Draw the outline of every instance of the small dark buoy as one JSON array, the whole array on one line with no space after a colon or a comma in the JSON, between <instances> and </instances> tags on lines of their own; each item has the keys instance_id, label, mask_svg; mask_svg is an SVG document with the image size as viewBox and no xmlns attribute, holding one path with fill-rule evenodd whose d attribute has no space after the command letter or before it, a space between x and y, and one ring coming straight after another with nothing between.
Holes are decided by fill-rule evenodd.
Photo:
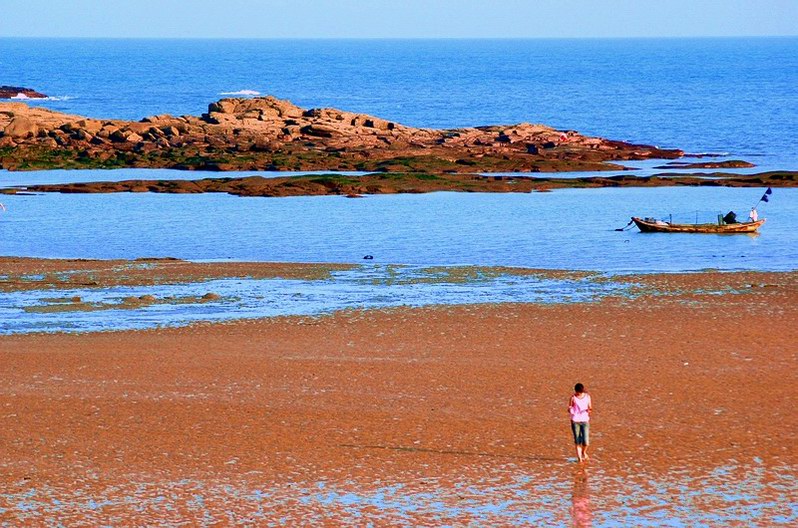
<instances>
[{"instance_id":1,"label":"small dark buoy","mask_svg":"<svg viewBox=\"0 0 798 528\"><path fill-rule=\"evenodd\" d=\"M365 260L372 260L375 258L371 255L366 255L362 258Z\"/></svg>"}]
</instances>

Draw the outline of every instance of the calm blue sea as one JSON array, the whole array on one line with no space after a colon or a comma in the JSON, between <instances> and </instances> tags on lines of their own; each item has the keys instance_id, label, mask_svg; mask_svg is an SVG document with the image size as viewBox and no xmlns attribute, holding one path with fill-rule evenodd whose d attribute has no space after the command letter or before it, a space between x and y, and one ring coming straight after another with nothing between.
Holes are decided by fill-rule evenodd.
<instances>
[{"instance_id":1,"label":"calm blue sea","mask_svg":"<svg viewBox=\"0 0 798 528\"><path fill-rule=\"evenodd\" d=\"M530 121L621 139L745 158L764 168L798 169L798 38L753 39L551 40L59 40L0 39L0 84L26 85L53 96L35 104L67 112L99 117L135 119L158 113L197 114L224 94L250 90L285 98L307 107L328 106L373 114L415 126L450 127ZM111 257L172 256L193 259L355 262L372 253L380 263L502 265L616 271L723 269L798 269L798 191L778 190L759 213L769 219L759 237L737 236L646 235L614 232L633 216L673 216L682 221L709 220L732 208L743 215L765 189L659 189L579 190L527 195L469 195L385 196L354 200L335 198L242 199L228 196L104 195L63 195L3 197L9 211L0 214L0 254L49 257ZM181 177L173 171L53 171L49 173L0 173L0 186L50 181Z\"/></svg>"},{"instance_id":2,"label":"calm blue sea","mask_svg":"<svg viewBox=\"0 0 798 528\"><path fill-rule=\"evenodd\" d=\"M0 255L81 258L133 258L145 256L169 256L193 260L227 260L293 262L364 262L364 255L374 255L374 264L444 265L486 265L624 272L751 269L782 270L798 269L798 189L777 189L759 213L768 219L759 236L638 233L636 228L618 233L632 215L673 216L675 221L713 220L731 207L742 214L761 197L763 188L666 188L568 189L545 193L508 194L444 193L370 196L359 200L340 197L244 198L223 194L176 195L147 193L18 195L1 197L9 211L0 214Z\"/></svg>"},{"instance_id":3,"label":"calm blue sea","mask_svg":"<svg viewBox=\"0 0 798 528\"><path fill-rule=\"evenodd\" d=\"M724 152L782 168L798 168L798 38L731 38L727 39L532 40L162 40L0 39L0 83L33 87L56 98L39 104L58 110L99 117L136 119L157 113L198 114L224 93L252 90L281 97L307 107L330 106L367 113L415 126L450 127L529 121L615 138L685 149L690 152Z\"/></svg>"}]
</instances>

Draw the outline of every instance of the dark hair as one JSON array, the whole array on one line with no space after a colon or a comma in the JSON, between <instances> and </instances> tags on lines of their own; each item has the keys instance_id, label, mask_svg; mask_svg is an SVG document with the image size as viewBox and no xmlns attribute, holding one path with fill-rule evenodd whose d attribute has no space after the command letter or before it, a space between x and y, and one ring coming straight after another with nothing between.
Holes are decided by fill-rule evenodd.
<instances>
[{"instance_id":1,"label":"dark hair","mask_svg":"<svg viewBox=\"0 0 798 528\"><path fill-rule=\"evenodd\" d=\"M581 383L577 383L574 388L575 392L578 393L583 393L584 391L584 385Z\"/></svg>"}]
</instances>

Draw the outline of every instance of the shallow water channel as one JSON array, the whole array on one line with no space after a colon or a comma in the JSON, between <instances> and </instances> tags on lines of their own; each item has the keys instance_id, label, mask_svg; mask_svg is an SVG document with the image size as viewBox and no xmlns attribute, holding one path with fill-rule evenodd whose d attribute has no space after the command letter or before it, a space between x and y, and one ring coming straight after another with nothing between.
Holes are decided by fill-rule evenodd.
<instances>
[{"instance_id":1,"label":"shallow water channel","mask_svg":"<svg viewBox=\"0 0 798 528\"><path fill-rule=\"evenodd\" d=\"M180 195L158 194L54 194L2 197L8 211L0 214L0 255L54 258L103 258L174 257L191 260L221 260L287 262L361 262L364 255L373 255L375 262L386 264L512 266L532 268L593 270L602 272L707 270L790 270L798 268L798 189L775 189L769 203L760 205L759 216L768 218L759 235L641 234L634 228L618 233L633 216L652 216L685 222L716 221L718 214L733 209L743 218L765 190L758 188L666 188L574 189L528 194L438 193L415 195L379 195L354 200L336 196L281 198L244 198L221 194Z\"/></svg>"}]
</instances>

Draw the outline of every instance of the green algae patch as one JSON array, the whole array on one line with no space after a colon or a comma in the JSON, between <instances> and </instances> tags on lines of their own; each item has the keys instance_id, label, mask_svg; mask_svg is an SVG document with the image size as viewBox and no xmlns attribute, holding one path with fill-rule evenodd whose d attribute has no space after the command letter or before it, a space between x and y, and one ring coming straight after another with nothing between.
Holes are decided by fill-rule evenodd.
<instances>
[{"instance_id":1,"label":"green algae patch","mask_svg":"<svg viewBox=\"0 0 798 528\"><path fill-rule=\"evenodd\" d=\"M527 278L532 277L542 280L560 280L581 281L599 278L600 274L596 272L560 270L547 270L499 266L430 266L417 268L412 266L396 265L389 265L384 268L384 276L363 279L375 285L426 284L463 284L484 282L494 280L498 278L519 277Z\"/></svg>"},{"instance_id":2,"label":"green algae patch","mask_svg":"<svg viewBox=\"0 0 798 528\"><path fill-rule=\"evenodd\" d=\"M266 279L329 280L335 272L350 270L358 266L353 264L299 263L253 263L241 262L199 263L170 258L143 258L134 260L38 259L30 258L4 257L0 260L0 292L10 292L26 290L55 290L89 288L104 288L124 286L142 286L196 283L225 278Z\"/></svg>"},{"instance_id":3,"label":"green algae patch","mask_svg":"<svg viewBox=\"0 0 798 528\"><path fill-rule=\"evenodd\" d=\"M118 302L85 302L80 297L58 298L44 298L40 300L46 304L23 307L24 311L30 313L50 313L83 312L109 310L130 310L143 308L154 305L165 304L172 305L201 304L224 301L220 295L212 292L199 296L167 296L160 298L147 294L139 296L132 296L124 297Z\"/></svg>"},{"instance_id":4,"label":"green algae patch","mask_svg":"<svg viewBox=\"0 0 798 528\"><path fill-rule=\"evenodd\" d=\"M410 171L406 172L379 172L356 176L330 174L265 177L260 176L208 178L196 180L127 180L115 182L92 182L32 185L25 190L11 188L5 192L110 193L123 192L146 192L176 194L225 193L237 196L253 197L339 196L449 192L512 193L544 192L559 189L684 186L763 187L798 187L798 172L774 172L746 175L666 175L645 177L622 174L618 175L566 178L519 175L489 175L458 172Z\"/></svg>"}]
</instances>

